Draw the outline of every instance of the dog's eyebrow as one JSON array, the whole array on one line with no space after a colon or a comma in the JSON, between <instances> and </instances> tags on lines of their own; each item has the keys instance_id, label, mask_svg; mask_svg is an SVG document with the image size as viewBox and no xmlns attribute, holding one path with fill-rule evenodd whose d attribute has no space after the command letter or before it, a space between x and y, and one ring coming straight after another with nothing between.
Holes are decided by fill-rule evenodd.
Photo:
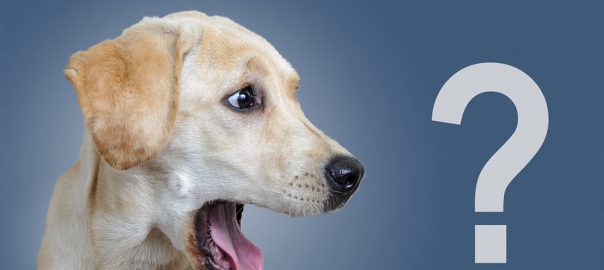
<instances>
[{"instance_id":1,"label":"dog's eyebrow","mask_svg":"<svg viewBox=\"0 0 604 270\"><path fill-rule=\"evenodd\" d=\"M287 89L291 91L293 94L297 93L300 87L299 83L299 79L296 77L297 78L292 78L288 79L287 85Z\"/></svg>"},{"instance_id":2,"label":"dog's eyebrow","mask_svg":"<svg viewBox=\"0 0 604 270\"><path fill-rule=\"evenodd\" d=\"M292 93L293 94L297 93L300 87L299 81L300 81L299 75L298 75L294 70L293 75L288 76L288 78L286 84L287 89L289 89Z\"/></svg>"},{"instance_id":3,"label":"dog's eyebrow","mask_svg":"<svg viewBox=\"0 0 604 270\"><path fill-rule=\"evenodd\" d=\"M293 94L294 94L298 91L300 78L297 72L290 66L287 66L290 68L281 69L284 80L285 85L287 90ZM265 60L260 58L254 57L250 57L245 61L243 65L249 69L253 69L262 74L262 77L270 72L267 67L268 65Z\"/></svg>"}]
</instances>

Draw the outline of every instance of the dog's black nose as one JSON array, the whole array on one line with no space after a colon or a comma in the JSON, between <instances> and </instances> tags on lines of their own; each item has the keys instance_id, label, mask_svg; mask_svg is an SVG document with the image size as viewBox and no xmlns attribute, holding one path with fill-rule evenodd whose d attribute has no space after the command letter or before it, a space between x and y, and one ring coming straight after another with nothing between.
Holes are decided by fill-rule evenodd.
<instances>
[{"instance_id":1,"label":"dog's black nose","mask_svg":"<svg viewBox=\"0 0 604 270\"><path fill-rule=\"evenodd\" d=\"M342 198L342 202L349 198L357 188L364 174L364 168L360 161L354 158L345 156L338 156L331 160L326 167L325 176L333 194Z\"/></svg>"}]
</instances>

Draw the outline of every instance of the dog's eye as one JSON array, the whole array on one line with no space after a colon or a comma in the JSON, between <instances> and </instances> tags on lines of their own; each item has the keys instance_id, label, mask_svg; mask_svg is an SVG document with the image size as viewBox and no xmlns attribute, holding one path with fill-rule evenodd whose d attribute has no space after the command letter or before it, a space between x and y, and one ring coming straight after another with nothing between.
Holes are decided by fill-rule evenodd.
<instances>
[{"instance_id":1,"label":"dog's eye","mask_svg":"<svg viewBox=\"0 0 604 270\"><path fill-rule=\"evenodd\" d=\"M240 110L247 110L262 103L261 100L255 93L252 87L248 86L236 92L227 98L228 103L233 107Z\"/></svg>"}]
</instances>

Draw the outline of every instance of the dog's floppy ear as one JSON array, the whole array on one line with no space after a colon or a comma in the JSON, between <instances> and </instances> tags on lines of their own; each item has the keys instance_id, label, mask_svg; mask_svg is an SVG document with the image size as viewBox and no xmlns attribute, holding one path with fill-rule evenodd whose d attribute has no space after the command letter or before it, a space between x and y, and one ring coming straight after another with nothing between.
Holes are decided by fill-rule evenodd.
<instances>
[{"instance_id":1,"label":"dog's floppy ear","mask_svg":"<svg viewBox=\"0 0 604 270\"><path fill-rule=\"evenodd\" d=\"M99 152L106 162L116 169L126 169L139 165L157 155L167 143L171 132L178 104L179 81L184 54L191 48L193 42L190 31L185 31L170 21L158 18L145 18L140 22L125 30L121 36L113 40L106 40L84 51L76 52L71 58L64 72L66 77L75 87L86 125L90 132Z\"/></svg>"}]
</instances>

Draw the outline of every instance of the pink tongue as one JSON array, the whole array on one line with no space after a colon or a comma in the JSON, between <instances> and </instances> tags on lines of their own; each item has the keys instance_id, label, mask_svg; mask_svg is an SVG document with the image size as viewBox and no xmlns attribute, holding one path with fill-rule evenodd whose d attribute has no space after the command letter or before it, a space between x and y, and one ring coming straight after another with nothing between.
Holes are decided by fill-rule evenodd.
<instances>
[{"instance_id":1,"label":"pink tongue","mask_svg":"<svg viewBox=\"0 0 604 270\"><path fill-rule=\"evenodd\" d=\"M231 265L234 270L263 270L263 256L260 250L254 244L247 240L241 231L239 225L236 220L236 208L234 203L228 203L226 204L220 204L210 211L211 236L215 244L219 246L221 250L228 254L231 259Z\"/></svg>"}]
</instances>

